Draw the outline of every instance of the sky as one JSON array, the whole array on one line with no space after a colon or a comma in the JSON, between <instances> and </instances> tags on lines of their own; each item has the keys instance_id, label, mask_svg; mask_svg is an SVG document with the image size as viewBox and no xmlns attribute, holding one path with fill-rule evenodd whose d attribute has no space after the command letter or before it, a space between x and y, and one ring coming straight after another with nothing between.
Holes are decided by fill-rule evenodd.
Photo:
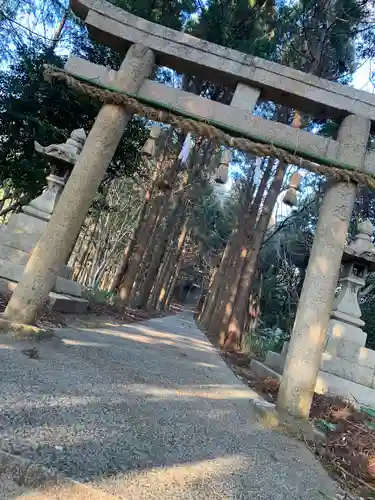
<instances>
[{"instance_id":1,"label":"sky","mask_svg":"<svg viewBox=\"0 0 375 500\"><path fill-rule=\"evenodd\" d=\"M375 61L370 60L366 62L354 73L351 85L359 90L375 93L375 78L371 78L371 76L375 71ZM19 19L18 22L29 29L47 38L52 39L57 27L58 26L52 26L46 30L37 24L35 19L30 14ZM291 209L285 205L282 201L284 194L283 192L279 197L276 207L277 218L287 216L290 212ZM229 193L231 185L231 180L224 185L217 185L215 188L216 193L220 198L224 197ZM65 55L67 51L66 47L61 47L60 50L61 55ZM234 171L234 165L230 170ZM59 53L59 46L57 51Z\"/></svg>"},{"instance_id":2,"label":"sky","mask_svg":"<svg viewBox=\"0 0 375 500\"><path fill-rule=\"evenodd\" d=\"M360 67L353 76L352 86L360 90L363 90L371 93L375 93L375 76L371 81L370 77L373 72L375 72L375 61L368 61ZM35 18L31 15L25 15L18 19L18 22L30 30L43 36L52 39L57 27L58 26L52 26L45 31L42 26L37 24ZM66 48L62 49L66 54ZM203 0L204 4L208 0ZM193 16L197 16L197 14L193 14Z\"/></svg>"}]
</instances>

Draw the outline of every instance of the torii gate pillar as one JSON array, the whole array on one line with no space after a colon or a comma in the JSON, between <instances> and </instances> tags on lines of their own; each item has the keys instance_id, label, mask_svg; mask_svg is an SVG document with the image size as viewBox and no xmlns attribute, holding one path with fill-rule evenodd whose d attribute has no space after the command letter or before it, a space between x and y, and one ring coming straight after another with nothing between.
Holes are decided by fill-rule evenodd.
<instances>
[{"instance_id":1,"label":"torii gate pillar","mask_svg":"<svg viewBox=\"0 0 375 500\"><path fill-rule=\"evenodd\" d=\"M297 417L308 418L313 395L327 334L328 323L331 312L340 269L341 261L357 190L356 184L349 182L333 182L327 188L321 208L311 253L300 299L277 401L277 408ZM370 130L370 119L351 114L342 121L338 137L342 159L345 160L345 146L357 147L358 153L363 153L364 158Z\"/></svg>"},{"instance_id":2,"label":"torii gate pillar","mask_svg":"<svg viewBox=\"0 0 375 500\"><path fill-rule=\"evenodd\" d=\"M67 259L91 204L123 134L125 128L132 115L123 107L106 103L101 109L89 134L85 144L47 227L38 242L28 262L23 275L4 312L4 316L10 320L28 324L33 324L39 308L45 304L55 281L57 274ZM125 92L137 92L145 79L151 75L154 65L154 53L148 48L137 44L130 47L113 82Z\"/></svg>"}]
</instances>

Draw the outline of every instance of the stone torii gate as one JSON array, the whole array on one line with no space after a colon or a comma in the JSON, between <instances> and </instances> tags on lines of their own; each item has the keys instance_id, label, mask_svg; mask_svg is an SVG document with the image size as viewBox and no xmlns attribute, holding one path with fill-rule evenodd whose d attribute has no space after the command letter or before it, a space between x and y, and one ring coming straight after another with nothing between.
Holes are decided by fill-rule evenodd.
<instances>
[{"instance_id":1,"label":"stone torii gate","mask_svg":"<svg viewBox=\"0 0 375 500\"><path fill-rule=\"evenodd\" d=\"M24 323L32 323L52 288L59 270L68 257L87 212L120 140L126 125L134 112L179 126L183 129L215 136L229 146L252 151L259 155L273 155L295 164L333 177L325 193L310 259L300 300L278 400L278 408L297 416L308 416L324 344L344 247L358 183L375 187L375 154L366 150L371 123L375 121L375 96L312 76L296 70L219 46L150 22L130 14L102 0L71 0L72 10L85 21L94 39L119 51L128 50L124 60L117 72L74 57L69 59L61 76L69 84L103 98L104 102L45 232L40 238L5 312L5 317ZM341 122L337 141L322 137L252 115L252 111L259 98L300 110L315 118L332 118ZM183 73L194 74L233 88L234 95L230 107L147 79L151 75L155 62Z\"/></svg>"}]
</instances>

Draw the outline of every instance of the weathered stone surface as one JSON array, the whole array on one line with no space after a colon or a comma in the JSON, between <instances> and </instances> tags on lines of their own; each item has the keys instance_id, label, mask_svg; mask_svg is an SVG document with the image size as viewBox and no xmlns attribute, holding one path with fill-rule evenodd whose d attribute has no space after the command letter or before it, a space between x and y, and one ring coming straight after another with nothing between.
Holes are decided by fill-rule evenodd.
<instances>
[{"instance_id":1,"label":"weathered stone surface","mask_svg":"<svg viewBox=\"0 0 375 500\"><path fill-rule=\"evenodd\" d=\"M357 357L356 357L352 360L354 361L360 365L369 367L373 367L375 370L375 351L364 347L362 347L359 352Z\"/></svg>"},{"instance_id":2,"label":"weathered stone surface","mask_svg":"<svg viewBox=\"0 0 375 500\"><path fill-rule=\"evenodd\" d=\"M250 368L253 373L260 379L266 378L268 377L280 380L282 379L282 375L271 368L267 366L263 363L259 361L253 359L250 363Z\"/></svg>"},{"instance_id":3,"label":"weathered stone surface","mask_svg":"<svg viewBox=\"0 0 375 500\"><path fill-rule=\"evenodd\" d=\"M52 174L46 177L47 183L47 189L44 190L41 195L34 199L27 205L23 207L23 212L35 218L40 219L47 222L53 212L65 184L65 179Z\"/></svg>"},{"instance_id":4,"label":"weathered stone surface","mask_svg":"<svg viewBox=\"0 0 375 500\"><path fill-rule=\"evenodd\" d=\"M371 388L375 369L375 364L371 367L364 366L342 358L334 357L328 353L324 352L322 356L321 366L320 367L321 371L327 372L337 376L351 381Z\"/></svg>"},{"instance_id":5,"label":"weathered stone surface","mask_svg":"<svg viewBox=\"0 0 375 500\"><path fill-rule=\"evenodd\" d=\"M48 303L49 307L53 310L64 313L76 314L84 313L87 311L88 305L88 300L78 297L74 297L58 293L52 292L49 294Z\"/></svg>"},{"instance_id":6,"label":"weathered stone surface","mask_svg":"<svg viewBox=\"0 0 375 500\"><path fill-rule=\"evenodd\" d=\"M260 95L260 90L250 86L240 83L238 83L232 99L230 105L238 108L242 110L247 110L248 112L252 112L256 105Z\"/></svg>"},{"instance_id":7,"label":"weathered stone surface","mask_svg":"<svg viewBox=\"0 0 375 500\"><path fill-rule=\"evenodd\" d=\"M277 404L279 409L304 418L308 416L324 347L326 343L329 319L332 308L341 262L357 188L353 183L338 182L328 185L321 208L313 245L301 295L279 392ZM370 129L370 121L360 116L349 116L343 122L339 131L340 150L344 153L346 145L356 146L364 158Z\"/></svg>"},{"instance_id":8,"label":"weathered stone surface","mask_svg":"<svg viewBox=\"0 0 375 500\"><path fill-rule=\"evenodd\" d=\"M73 268L69 266L63 266L58 275L69 280L72 280L73 274Z\"/></svg>"},{"instance_id":9,"label":"weathered stone surface","mask_svg":"<svg viewBox=\"0 0 375 500\"><path fill-rule=\"evenodd\" d=\"M327 190L321 209L317 228L298 309L288 354L284 370L284 376L279 393L278 400L281 409L301 417L308 415L325 341L326 334L340 267L342 253L345 244L347 231L356 194L356 185L346 183L338 183Z\"/></svg>"},{"instance_id":10,"label":"weathered stone surface","mask_svg":"<svg viewBox=\"0 0 375 500\"><path fill-rule=\"evenodd\" d=\"M353 402L373 407L375 399L375 374L369 387L360 384L327 372L320 370L318 373L317 379L314 391L319 394L331 394L340 396L353 401ZM250 364L250 369L257 377L262 378L270 377L278 380L282 380L282 376L264 364L253 359Z\"/></svg>"},{"instance_id":11,"label":"weathered stone surface","mask_svg":"<svg viewBox=\"0 0 375 500\"><path fill-rule=\"evenodd\" d=\"M17 283L0 277L0 293L8 300L14 291L17 285Z\"/></svg>"},{"instance_id":12,"label":"weathered stone surface","mask_svg":"<svg viewBox=\"0 0 375 500\"><path fill-rule=\"evenodd\" d=\"M287 341L283 343L282 351L281 352L281 356L285 359L287 355L289 347L289 342Z\"/></svg>"},{"instance_id":13,"label":"weathered stone surface","mask_svg":"<svg viewBox=\"0 0 375 500\"><path fill-rule=\"evenodd\" d=\"M0 244L6 246L22 251L30 255L35 247L40 237L40 234L26 232L20 232L23 230L20 230L17 232L7 228L8 227L4 227L4 230L0 234Z\"/></svg>"},{"instance_id":14,"label":"weathered stone surface","mask_svg":"<svg viewBox=\"0 0 375 500\"><path fill-rule=\"evenodd\" d=\"M3 227L0 231L0 236L5 227L9 230L23 230L25 233L40 234L43 232L47 224L47 222L30 216L24 213L20 213L12 214L6 226Z\"/></svg>"},{"instance_id":15,"label":"weathered stone surface","mask_svg":"<svg viewBox=\"0 0 375 500\"><path fill-rule=\"evenodd\" d=\"M335 318L331 318L329 321L328 330L328 337L334 339L343 340L359 344L364 347L366 343L367 337L366 332L357 326L342 322ZM365 325L363 321L361 321L361 325ZM335 311L331 314L336 316ZM343 318L342 314L339 319ZM348 319L350 320L350 316Z\"/></svg>"},{"instance_id":16,"label":"weathered stone surface","mask_svg":"<svg viewBox=\"0 0 375 500\"><path fill-rule=\"evenodd\" d=\"M47 157L50 162L54 164L75 165L87 137L84 129L80 129L75 129L65 143L57 144L52 144L44 147L37 142L34 142L35 150L39 153ZM56 175L52 175L56 179Z\"/></svg>"},{"instance_id":17,"label":"weathered stone surface","mask_svg":"<svg viewBox=\"0 0 375 500\"><path fill-rule=\"evenodd\" d=\"M359 354L361 348L363 348L362 344L348 341L343 339L332 337L328 337L326 345L324 351L336 357L340 357L344 359L351 360L355 359Z\"/></svg>"},{"instance_id":18,"label":"weathered stone surface","mask_svg":"<svg viewBox=\"0 0 375 500\"><path fill-rule=\"evenodd\" d=\"M30 256L30 253L6 245L2 245L1 236L0 239L0 260L6 260L12 263L25 266Z\"/></svg>"},{"instance_id":19,"label":"weathered stone surface","mask_svg":"<svg viewBox=\"0 0 375 500\"><path fill-rule=\"evenodd\" d=\"M253 88L247 98L249 105L245 110L242 106L229 106L176 89L171 88L156 82L145 80L138 92L140 97L156 100L169 107L174 107L185 113L189 113L201 118L225 124L241 134L248 132L254 135L258 135L274 144L294 151L299 148L314 156L323 157L329 160L338 161L339 146L337 141L319 136L284 124L267 120L261 117L252 115L250 107L255 101L257 91ZM75 57L70 57L65 65L66 69L76 75L81 75L110 86L115 89L120 90L112 79L113 71L106 68ZM352 148L348 145L348 157L358 159L356 147ZM352 168L362 168L362 162L352 164Z\"/></svg>"},{"instance_id":20,"label":"weathered stone surface","mask_svg":"<svg viewBox=\"0 0 375 500\"><path fill-rule=\"evenodd\" d=\"M274 351L268 351L265 359L264 364L278 373L282 374L284 367L285 359L281 354L273 352Z\"/></svg>"},{"instance_id":21,"label":"weathered stone surface","mask_svg":"<svg viewBox=\"0 0 375 500\"><path fill-rule=\"evenodd\" d=\"M66 294L78 297L82 297L82 293L81 286L77 282L58 276L57 276L52 290L58 293ZM0 259L0 277L13 282L19 282L22 277L24 269L24 266L19 264L13 263Z\"/></svg>"},{"instance_id":22,"label":"weathered stone surface","mask_svg":"<svg viewBox=\"0 0 375 500\"><path fill-rule=\"evenodd\" d=\"M57 292L58 293L70 295L76 297L80 297L82 296L82 292L80 284L78 282L58 276L57 276L55 284L53 287L53 291Z\"/></svg>"},{"instance_id":23,"label":"weathered stone surface","mask_svg":"<svg viewBox=\"0 0 375 500\"><path fill-rule=\"evenodd\" d=\"M52 310L64 313L73 313L71 314L80 313L86 313L88 306L88 301L80 297L75 297L61 294L55 292L51 292L48 297L47 303L47 307ZM17 283L0 277L0 293L5 296L8 300L16 288Z\"/></svg>"},{"instance_id":24,"label":"weathered stone surface","mask_svg":"<svg viewBox=\"0 0 375 500\"><path fill-rule=\"evenodd\" d=\"M345 339L333 338L329 338L325 348L325 352L335 357L338 357L357 364L362 366L373 367L375 366L375 351L364 347L362 344L346 341Z\"/></svg>"},{"instance_id":25,"label":"weathered stone surface","mask_svg":"<svg viewBox=\"0 0 375 500\"><path fill-rule=\"evenodd\" d=\"M350 243L348 247L357 254L360 255L367 253L374 256L375 250L374 246L372 242L372 238L374 231L374 227L370 220L366 219L358 224L356 234L354 240Z\"/></svg>"},{"instance_id":26,"label":"weathered stone surface","mask_svg":"<svg viewBox=\"0 0 375 500\"><path fill-rule=\"evenodd\" d=\"M262 90L262 97L317 115L342 118L351 113L356 113L375 120L375 97L368 93L335 83L268 61L225 48L174 30L150 22L133 15L105 1L91 0L73 0L71 4L73 11L84 18L95 40L121 51L126 44L141 43L153 49L158 57L158 63L171 67L183 73L191 73L234 86L239 80Z\"/></svg>"},{"instance_id":27,"label":"weathered stone surface","mask_svg":"<svg viewBox=\"0 0 375 500\"><path fill-rule=\"evenodd\" d=\"M121 139L125 127L131 116L124 107L106 103L101 109L98 115L51 218L45 231L40 238L27 264L23 275L4 312L5 317L25 323L33 323L40 307L45 303L56 281L56 277L67 259L75 242L90 205L104 176L110 162ZM145 77L150 76L154 65L154 56L152 51L139 44L129 50L116 76L117 82L124 91L137 92Z\"/></svg>"},{"instance_id":28,"label":"weathered stone surface","mask_svg":"<svg viewBox=\"0 0 375 500\"><path fill-rule=\"evenodd\" d=\"M375 152L373 151L368 151L366 154L363 167L364 171L365 171L373 175L375 174Z\"/></svg>"},{"instance_id":29,"label":"weathered stone surface","mask_svg":"<svg viewBox=\"0 0 375 500\"><path fill-rule=\"evenodd\" d=\"M331 319L335 319L340 321L339 322L358 327L363 327L366 323L361 319L337 310L333 310L331 314Z\"/></svg>"},{"instance_id":30,"label":"weathered stone surface","mask_svg":"<svg viewBox=\"0 0 375 500\"><path fill-rule=\"evenodd\" d=\"M339 395L356 403L373 407L375 399L375 388L369 388L326 372L319 371L316 384L315 391L320 394L334 394Z\"/></svg>"},{"instance_id":31,"label":"weathered stone surface","mask_svg":"<svg viewBox=\"0 0 375 500\"><path fill-rule=\"evenodd\" d=\"M22 276L23 272L24 266L19 264L9 262L9 261L4 260L0 260L0 277L1 277L7 280L15 282L18 282Z\"/></svg>"}]
</instances>

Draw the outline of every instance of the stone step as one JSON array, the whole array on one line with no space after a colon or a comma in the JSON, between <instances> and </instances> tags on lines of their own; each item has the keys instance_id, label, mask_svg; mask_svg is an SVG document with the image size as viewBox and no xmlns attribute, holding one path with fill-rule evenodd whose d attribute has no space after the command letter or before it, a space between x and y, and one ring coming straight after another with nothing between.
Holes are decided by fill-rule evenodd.
<instances>
[{"instance_id":1,"label":"stone step","mask_svg":"<svg viewBox=\"0 0 375 500\"><path fill-rule=\"evenodd\" d=\"M319 371L315 391L320 394L331 394L338 395L355 403L373 408L375 405L375 389L367 387L326 372Z\"/></svg>"},{"instance_id":2,"label":"stone step","mask_svg":"<svg viewBox=\"0 0 375 500\"><path fill-rule=\"evenodd\" d=\"M65 313L78 314L86 312L88 307L88 301L80 297L76 297L64 294L53 292L49 293L48 307L50 310ZM15 289L18 283L7 280L3 278L0 278L0 291L5 297L9 298Z\"/></svg>"},{"instance_id":3,"label":"stone step","mask_svg":"<svg viewBox=\"0 0 375 500\"><path fill-rule=\"evenodd\" d=\"M19 282L23 274L24 266L4 260L5 259L0 259L0 277L13 282ZM81 286L77 282L58 276L52 291L63 294L71 295L75 297L81 297L82 293Z\"/></svg>"},{"instance_id":4,"label":"stone step","mask_svg":"<svg viewBox=\"0 0 375 500\"><path fill-rule=\"evenodd\" d=\"M250 363L249 367L252 372L260 379L263 379L269 377L274 379L281 380L282 376L278 373L261 362L256 360L252 360Z\"/></svg>"},{"instance_id":5,"label":"stone step","mask_svg":"<svg viewBox=\"0 0 375 500\"><path fill-rule=\"evenodd\" d=\"M373 408L375 404L375 388L370 388L330 373L325 372L320 370L318 374L315 390L318 394L326 394L337 395L354 402L363 405ZM255 375L261 379L269 377L281 380L282 376L264 364L253 359L250 364L250 369Z\"/></svg>"},{"instance_id":6,"label":"stone step","mask_svg":"<svg viewBox=\"0 0 375 500\"><path fill-rule=\"evenodd\" d=\"M51 292L49 295L49 306L52 310L57 311L62 313L77 314L86 313L88 306L88 300L79 297L75 297L59 293Z\"/></svg>"},{"instance_id":7,"label":"stone step","mask_svg":"<svg viewBox=\"0 0 375 500\"><path fill-rule=\"evenodd\" d=\"M37 218L33 217L21 212L21 213L12 214L6 226L8 229L30 233L42 234L45 229L47 225L47 222Z\"/></svg>"},{"instance_id":8,"label":"stone step","mask_svg":"<svg viewBox=\"0 0 375 500\"><path fill-rule=\"evenodd\" d=\"M330 373L339 377L367 387L375 388L375 366L370 367L357 364L357 363L343 359L344 358L335 357L325 351L322 356L322 361L320 367L321 371Z\"/></svg>"},{"instance_id":9,"label":"stone step","mask_svg":"<svg viewBox=\"0 0 375 500\"><path fill-rule=\"evenodd\" d=\"M280 374L282 374L284 368L285 358L280 354L272 351L268 351L265 359L264 364L268 367Z\"/></svg>"},{"instance_id":10,"label":"stone step","mask_svg":"<svg viewBox=\"0 0 375 500\"><path fill-rule=\"evenodd\" d=\"M345 360L350 361L362 366L372 367L375 368L375 351L365 347L361 344L352 342L345 339L335 338L330 337L327 341L324 351L329 354L335 357L341 358Z\"/></svg>"}]
</instances>

